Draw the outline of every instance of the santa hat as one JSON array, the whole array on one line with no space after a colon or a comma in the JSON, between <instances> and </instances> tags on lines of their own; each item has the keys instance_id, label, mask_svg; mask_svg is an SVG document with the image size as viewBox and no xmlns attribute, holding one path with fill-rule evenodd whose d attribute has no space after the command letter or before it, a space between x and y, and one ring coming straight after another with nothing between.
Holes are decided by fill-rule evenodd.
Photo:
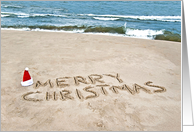
<instances>
[{"instance_id":1,"label":"santa hat","mask_svg":"<svg viewBox=\"0 0 194 132\"><path fill-rule=\"evenodd\" d=\"M30 69L26 67L24 73L23 77L23 81L21 83L22 86L29 86L33 84L33 80L30 75L28 71Z\"/></svg>"}]
</instances>

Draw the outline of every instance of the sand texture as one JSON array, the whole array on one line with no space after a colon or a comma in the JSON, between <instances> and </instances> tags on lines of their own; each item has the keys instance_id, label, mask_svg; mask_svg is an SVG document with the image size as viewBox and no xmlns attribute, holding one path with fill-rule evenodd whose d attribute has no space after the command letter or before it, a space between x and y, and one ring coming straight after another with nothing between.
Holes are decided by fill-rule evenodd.
<instances>
[{"instance_id":1,"label":"sand texture","mask_svg":"<svg viewBox=\"0 0 194 132\"><path fill-rule=\"evenodd\" d=\"M80 34L56 32L15 31L1 30L1 130L20 131L39 131L43 130L50 131L126 131L181 131L181 43L177 42L138 39L126 37L121 37L85 34ZM28 67L31 75L34 81L33 85L26 87L22 87L21 84L25 67Z\"/></svg>"}]
</instances>

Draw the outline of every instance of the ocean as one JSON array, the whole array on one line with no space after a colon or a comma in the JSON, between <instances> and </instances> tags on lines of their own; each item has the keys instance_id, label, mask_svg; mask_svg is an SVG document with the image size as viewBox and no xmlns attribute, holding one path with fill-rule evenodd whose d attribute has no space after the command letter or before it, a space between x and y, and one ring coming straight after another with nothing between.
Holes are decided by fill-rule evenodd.
<instances>
[{"instance_id":1,"label":"ocean","mask_svg":"<svg viewBox=\"0 0 194 132\"><path fill-rule=\"evenodd\" d=\"M147 39L157 39L181 42L181 1L1 1L1 29L6 30L14 30L37 31L46 31L63 32L91 34L95 34L112 35L130 37L140 38Z\"/></svg>"}]
</instances>

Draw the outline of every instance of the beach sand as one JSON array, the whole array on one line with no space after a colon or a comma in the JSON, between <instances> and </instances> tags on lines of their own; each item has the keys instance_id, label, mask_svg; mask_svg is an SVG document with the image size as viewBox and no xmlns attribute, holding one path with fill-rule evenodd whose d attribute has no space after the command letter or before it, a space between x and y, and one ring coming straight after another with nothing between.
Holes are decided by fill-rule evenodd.
<instances>
[{"instance_id":1,"label":"beach sand","mask_svg":"<svg viewBox=\"0 0 194 132\"><path fill-rule=\"evenodd\" d=\"M125 37L86 34L55 32L47 32L3 30L1 32L1 131L11 131L42 131L40 130L49 131L99 131L103 130L108 131L181 131L181 43L155 40L148 40ZM29 72L34 81L33 85L26 87L22 87L21 84L25 67L29 67Z\"/></svg>"}]
</instances>

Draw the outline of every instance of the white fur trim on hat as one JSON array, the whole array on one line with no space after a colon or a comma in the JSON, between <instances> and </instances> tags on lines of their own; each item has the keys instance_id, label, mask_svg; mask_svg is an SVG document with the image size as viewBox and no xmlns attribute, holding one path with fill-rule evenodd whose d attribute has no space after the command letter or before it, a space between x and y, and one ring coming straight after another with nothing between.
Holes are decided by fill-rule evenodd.
<instances>
[{"instance_id":1,"label":"white fur trim on hat","mask_svg":"<svg viewBox=\"0 0 194 132\"><path fill-rule=\"evenodd\" d=\"M23 86L29 86L33 84L33 79L31 77L31 79L23 82L22 80L21 84Z\"/></svg>"}]
</instances>

